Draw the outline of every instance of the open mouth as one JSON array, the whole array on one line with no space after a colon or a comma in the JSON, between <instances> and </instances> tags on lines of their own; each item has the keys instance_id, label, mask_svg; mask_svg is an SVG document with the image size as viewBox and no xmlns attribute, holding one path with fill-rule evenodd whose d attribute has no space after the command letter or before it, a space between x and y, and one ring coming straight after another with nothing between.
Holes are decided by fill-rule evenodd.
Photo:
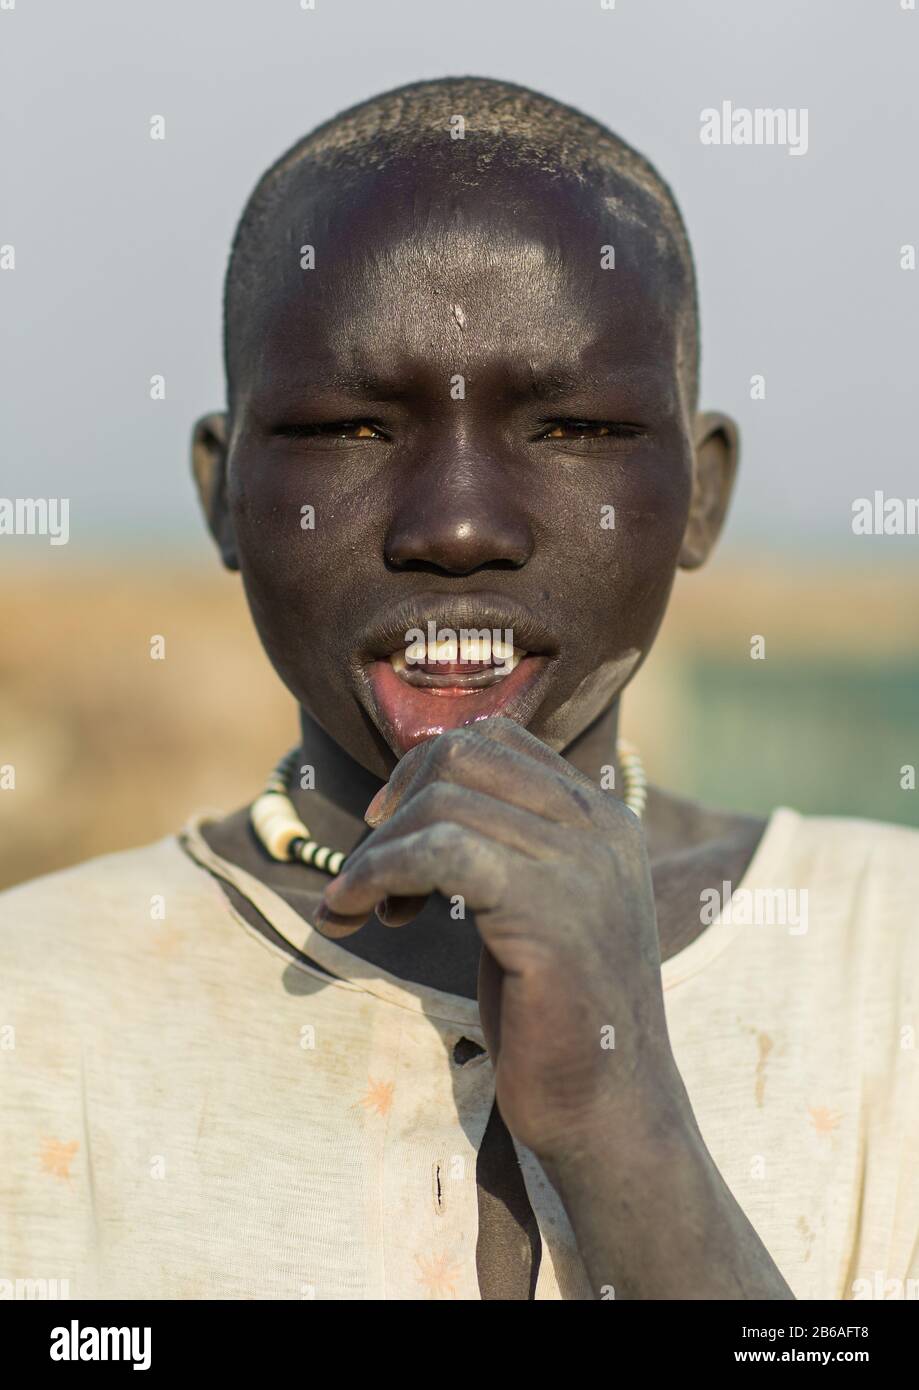
<instances>
[{"instance_id":1,"label":"open mouth","mask_svg":"<svg viewBox=\"0 0 919 1390\"><path fill-rule=\"evenodd\" d=\"M508 717L526 726L541 701L544 682L558 650L555 640L528 608L500 596L481 593L449 596L416 593L380 616L365 633L357 649L356 667L363 677L358 683L368 710L388 744L400 758L415 745L444 732L496 716Z\"/></svg>"},{"instance_id":2,"label":"open mouth","mask_svg":"<svg viewBox=\"0 0 919 1390\"><path fill-rule=\"evenodd\" d=\"M438 644L431 644L412 659L403 649L370 664L366 670L386 741L400 757L415 745L448 730L501 714L525 724L530 711L532 686L548 663L548 657L496 642L488 655L465 649L463 644L454 644L444 651L438 651Z\"/></svg>"}]
</instances>

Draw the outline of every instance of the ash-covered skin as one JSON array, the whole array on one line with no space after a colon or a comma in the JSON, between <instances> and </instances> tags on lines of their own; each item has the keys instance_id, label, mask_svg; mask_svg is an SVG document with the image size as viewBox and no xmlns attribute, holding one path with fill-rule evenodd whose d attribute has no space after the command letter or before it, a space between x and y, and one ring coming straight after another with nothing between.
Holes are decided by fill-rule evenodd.
<instances>
[{"instance_id":1,"label":"ash-covered skin","mask_svg":"<svg viewBox=\"0 0 919 1390\"><path fill-rule=\"evenodd\" d=\"M605 709L639 667L658 630L678 562L699 563L721 518L730 476L721 420L709 420L711 468L693 484L694 419L680 362L680 267L647 197L623 186L632 215L617 218L608 210L609 195L570 177L547 181L530 168L494 160L478 186L413 157L360 177L332 170L303 179L284 206L281 233L266 246L265 282L232 352L236 371L221 530L229 563L239 565L259 634L281 678L303 706L352 757L382 778L397 760L379 727L357 635L393 602L416 593L457 597L485 591L523 603L547 630L554 648L526 726L561 751ZM545 437L556 420L608 422L612 435L561 425L562 437ZM316 249L316 270L302 271L296 250L304 227ZM366 421L369 437L327 432L337 422ZM615 244L616 270L601 269L601 245ZM315 507L315 530L300 529L301 506ZM464 378L464 400L450 395L457 374ZM471 156L451 150L452 166ZM614 528L600 524L611 505Z\"/></svg>"},{"instance_id":2,"label":"ash-covered skin","mask_svg":"<svg viewBox=\"0 0 919 1390\"><path fill-rule=\"evenodd\" d=\"M789 1298L789 1289L722 1179L702 1139L669 1044L659 963L698 931L698 887L742 872L763 826L654 797L643 826L597 783L600 764L613 758L619 695L652 647L678 567L701 564L721 527L733 479L736 433L723 416L695 416L693 354L687 347L687 272L656 201L640 180L567 176L559 165L479 155L474 144L388 156L381 171L369 159L305 168L260 226L258 282L235 317L229 353L232 418L208 417L196 428L195 465L204 505L227 565L240 568L262 644L303 711L304 754L337 789L309 794L312 834L350 829L352 853L316 911L315 890L296 887L297 866L268 864L247 836L244 812L208 829L209 843L271 885L322 930L400 978L477 996L496 1085L496 1108L478 1162L480 1284L507 1298L533 1296L535 1246L511 1136L536 1153L561 1198L592 1286L625 1297ZM400 642L392 617L416 605L413 627L431 615L515 606L539 663L511 715L421 741L403 756L374 682L374 665ZM451 930L443 911L457 894L469 911ZM300 270L297 247L316 246L316 270ZM616 1018L616 1049L597 1043L610 1018ZM659 880L648 847L676 865ZM301 507L315 508L315 530L300 529ZM615 245L615 270L602 269L602 246Z\"/></svg>"}]
</instances>

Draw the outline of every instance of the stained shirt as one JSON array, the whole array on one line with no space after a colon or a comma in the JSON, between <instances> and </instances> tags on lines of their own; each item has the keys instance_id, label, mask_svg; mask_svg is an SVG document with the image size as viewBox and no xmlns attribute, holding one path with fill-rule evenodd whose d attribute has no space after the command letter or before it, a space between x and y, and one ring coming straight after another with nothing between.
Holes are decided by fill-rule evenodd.
<instances>
[{"instance_id":1,"label":"stained shirt","mask_svg":"<svg viewBox=\"0 0 919 1390\"><path fill-rule=\"evenodd\" d=\"M178 836L85 863L0 894L0 1297L22 1280L46 1280L71 1298L478 1299L476 1157L495 1096L491 1062L461 1041L484 1044L476 1002L397 979L320 935L272 890L214 853L200 834L201 814ZM797 1298L919 1296L919 969L919 831L777 809L740 884L717 885L721 904L699 904L712 920L689 946L663 963L662 977L671 1045L705 1142L726 1182ZM536 1299L596 1298L564 1209L533 1154L516 1146L542 1243ZM292 950L270 941L235 912L221 879L249 900Z\"/></svg>"}]
</instances>

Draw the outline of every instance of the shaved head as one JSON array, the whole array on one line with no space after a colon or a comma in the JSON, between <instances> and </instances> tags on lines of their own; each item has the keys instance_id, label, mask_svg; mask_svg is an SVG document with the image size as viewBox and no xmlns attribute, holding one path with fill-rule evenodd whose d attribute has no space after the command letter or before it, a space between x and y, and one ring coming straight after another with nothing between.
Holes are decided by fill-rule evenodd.
<instances>
[{"instance_id":1,"label":"shaved head","mask_svg":"<svg viewBox=\"0 0 919 1390\"><path fill-rule=\"evenodd\" d=\"M521 689L502 709L555 751L567 749L604 713L641 666L659 628L677 569L703 564L724 520L736 467L738 434L728 416L695 410L698 351L695 280L687 234L670 191L645 159L599 124L547 97L500 82L462 77L412 85L359 104L299 141L258 181L235 235L226 287L226 358L230 409L198 421L194 445L196 478L209 523L228 567L239 569L263 647L300 707L364 768L384 778L414 739L444 726L444 700L389 704L388 655L400 648L408 606L454 628L436 605L493 599L521 604L536 625L520 644Z\"/></svg>"},{"instance_id":2,"label":"shaved head","mask_svg":"<svg viewBox=\"0 0 919 1390\"><path fill-rule=\"evenodd\" d=\"M299 140L262 175L245 208L233 240L224 293L224 350L230 410L240 366L238 346L255 299L280 258L294 256L307 232L288 212L302 207L305 197L314 207L327 187L339 202L349 189L357 199L369 179L376 191L389 166L395 179L408 163L424 171L461 205L463 192L493 188L496 217L512 218L520 181L509 190L509 170L528 180L531 198L560 184L577 184L590 195L597 224L597 250L618 227L638 224L650 232L655 252L666 265L678 335L679 370L689 410L695 410L698 387L699 343L697 299L693 258L682 217L669 187L645 158L601 124L556 100L512 84L481 78L450 78L411 84L373 98L343 112Z\"/></svg>"}]
</instances>

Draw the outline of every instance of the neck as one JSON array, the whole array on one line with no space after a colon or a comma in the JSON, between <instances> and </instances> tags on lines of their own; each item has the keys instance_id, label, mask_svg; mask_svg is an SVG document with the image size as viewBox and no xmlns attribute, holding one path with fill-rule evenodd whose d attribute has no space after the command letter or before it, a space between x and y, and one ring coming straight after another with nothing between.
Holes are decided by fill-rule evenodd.
<instances>
[{"instance_id":1,"label":"neck","mask_svg":"<svg viewBox=\"0 0 919 1390\"><path fill-rule=\"evenodd\" d=\"M598 785L602 784L605 768L615 767L615 790L621 792L622 784L621 769L616 754L619 720L619 702L618 698L596 720L565 749L563 755L567 761Z\"/></svg>"},{"instance_id":2,"label":"neck","mask_svg":"<svg viewBox=\"0 0 919 1390\"><path fill-rule=\"evenodd\" d=\"M291 797L301 818L320 839L334 848L350 852L369 831L363 818L370 801L383 784L382 780L358 763L319 726L311 716L300 709L301 739L298 767L305 766L313 770L313 789L303 790L297 776L293 782Z\"/></svg>"}]
</instances>

